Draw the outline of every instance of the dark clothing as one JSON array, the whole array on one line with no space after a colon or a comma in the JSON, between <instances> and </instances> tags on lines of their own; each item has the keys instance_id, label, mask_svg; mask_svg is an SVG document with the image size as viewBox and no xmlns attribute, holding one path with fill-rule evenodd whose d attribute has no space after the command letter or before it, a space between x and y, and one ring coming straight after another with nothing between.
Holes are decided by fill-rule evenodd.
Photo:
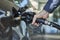
<instances>
[{"instance_id":1,"label":"dark clothing","mask_svg":"<svg viewBox=\"0 0 60 40\"><path fill-rule=\"evenodd\" d=\"M60 0L48 0L48 1L43 9L44 10L50 13L52 13L60 4Z\"/></svg>"}]
</instances>

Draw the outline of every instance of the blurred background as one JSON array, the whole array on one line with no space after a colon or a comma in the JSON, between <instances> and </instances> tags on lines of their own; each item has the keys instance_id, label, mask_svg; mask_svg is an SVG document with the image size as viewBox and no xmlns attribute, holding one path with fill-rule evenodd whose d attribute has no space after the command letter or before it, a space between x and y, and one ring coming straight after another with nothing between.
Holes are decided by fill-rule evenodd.
<instances>
[{"instance_id":1,"label":"blurred background","mask_svg":"<svg viewBox=\"0 0 60 40\"><path fill-rule=\"evenodd\" d=\"M30 36L32 40L60 40L60 30L57 29L51 26L44 25L40 27L38 31L39 32L35 32L34 30L34 32L30 30L29 29L30 33ZM48 0L29 0L29 1L28 5L30 10L36 12L37 13L42 10L44 6ZM48 20L50 21L57 22L60 26L60 7L58 7L54 12L50 14ZM24 0L9 0L10 2L15 3L14 7L16 5L20 7L20 3ZM10 12L8 8L8 6L5 11L8 10L7 12L9 13ZM24 5L26 2L23 3L23 4Z\"/></svg>"},{"instance_id":2,"label":"blurred background","mask_svg":"<svg viewBox=\"0 0 60 40\"><path fill-rule=\"evenodd\" d=\"M45 25L44 25L41 27L40 28L38 33L34 32L33 35L31 32L31 36L32 40L60 40L60 30L57 29L53 27ZM34 9L32 10L35 11L37 13L42 10L44 6L48 0L29 0L30 2L29 3L29 7L33 9L30 10ZM60 26L60 7L58 7L51 15L50 13L48 20L50 21L57 22ZM19 1L17 0L15 0L16 5L20 4L19 3ZM34 34L35 34L35 35L34 36Z\"/></svg>"}]
</instances>

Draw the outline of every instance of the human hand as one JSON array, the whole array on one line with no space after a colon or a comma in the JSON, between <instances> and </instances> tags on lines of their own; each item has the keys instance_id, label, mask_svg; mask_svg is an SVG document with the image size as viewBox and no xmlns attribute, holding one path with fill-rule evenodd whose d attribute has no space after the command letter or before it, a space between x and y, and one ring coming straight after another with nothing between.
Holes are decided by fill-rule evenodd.
<instances>
[{"instance_id":1,"label":"human hand","mask_svg":"<svg viewBox=\"0 0 60 40\"><path fill-rule=\"evenodd\" d=\"M38 22L37 24L36 22L37 18L40 18L47 19L49 15L49 13L44 10L42 11L38 14L35 15L32 22L33 25L39 26Z\"/></svg>"}]
</instances>

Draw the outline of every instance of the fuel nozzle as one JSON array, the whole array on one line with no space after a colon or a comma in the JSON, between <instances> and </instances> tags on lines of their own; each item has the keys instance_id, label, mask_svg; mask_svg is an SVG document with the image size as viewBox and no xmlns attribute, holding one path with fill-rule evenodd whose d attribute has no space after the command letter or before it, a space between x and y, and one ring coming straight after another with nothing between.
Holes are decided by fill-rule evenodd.
<instances>
[{"instance_id":1,"label":"fuel nozzle","mask_svg":"<svg viewBox=\"0 0 60 40\"><path fill-rule=\"evenodd\" d=\"M36 20L36 23L40 23L45 24L45 19L40 18Z\"/></svg>"},{"instance_id":2,"label":"fuel nozzle","mask_svg":"<svg viewBox=\"0 0 60 40\"><path fill-rule=\"evenodd\" d=\"M41 19L37 19L36 22L39 23L50 26L54 27L60 30L60 25L58 23L45 20L46 19L39 18Z\"/></svg>"}]
</instances>

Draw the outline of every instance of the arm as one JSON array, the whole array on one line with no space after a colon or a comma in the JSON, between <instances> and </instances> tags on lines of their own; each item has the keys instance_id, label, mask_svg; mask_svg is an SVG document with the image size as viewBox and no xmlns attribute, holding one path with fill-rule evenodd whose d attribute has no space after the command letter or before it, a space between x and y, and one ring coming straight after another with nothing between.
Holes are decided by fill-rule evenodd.
<instances>
[{"instance_id":1,"label":"arm","mask_svg":"<svg viewBox=\"0 0 60 40\"><path fill-rule=\"evenodd\" d=\"M37 23L35 23L36 19L39 18L47 19L49 15L49 13L52 13L60 4L60 0L48 0L48 1L43 9L39 14L35 15L33 19L32 24L37 25Z\"/></svg>"},{"instance_id":2,"label":"arm","mask_svg":"<svg viewBox=\"0 0 60 40\"><path fill-rule=\"evenodd\" d=\"M48 1L43 9L44 10L50 13L52 13L60 4L60 0L48 0Z\"/></svg>"}]
</instances>

